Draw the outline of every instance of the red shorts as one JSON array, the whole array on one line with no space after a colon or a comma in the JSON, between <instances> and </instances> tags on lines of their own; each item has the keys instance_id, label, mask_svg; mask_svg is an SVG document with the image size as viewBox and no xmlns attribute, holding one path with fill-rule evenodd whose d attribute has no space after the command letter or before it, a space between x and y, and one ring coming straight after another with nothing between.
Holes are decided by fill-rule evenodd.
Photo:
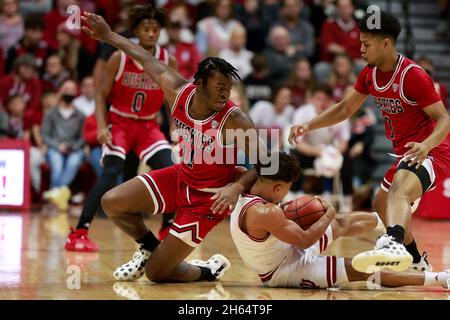
<instances>
[{"instance_id":1,"label":"red shorts","mask_svg":"<svg viewBox=\"0 0 450 320\"><path fill-rule=\"evenodd\" d=\"M111 112L109 114L109 124L111 125L112 143L103 145L103 155L114 155L124 159L126 158L126 154L132 149L144 163L157 152L163 149L171 149L170 145L161 131L158 124L153 120L137 120L123 117Z\"/></svg>"},{"instance_id":2,"label":"red shorts","mask_svg":"<svg viewBox=\"0 0 450 320\"><path fill-rule=\"evenodd\" d=\"M425 167L430 177L431 184L426 191L430 191L434 189L438 180L439 182L441 178L446 176L447 171L448 167L448 159L446 155L442 153L437 150L432 150L429 154L428 158L421 164ZM388 192L392 183L395 174L399 165L403 158L398 158L394 165L387 171L381 183L381 187L384 191Z\"/></svg>"},{"instance_id":3,"label":"red shorts","mask_svg":"<svg viewBox=\"0 0 450 320\"><path fill-rule=\"evenodd\" d=\"M174 222L169 232L190 246L195 247L199 245L207 234L212 229L228 215L228 210L220 215L211 213L211 207L215 201L210 199L214 194L193 189L186 185L180 178L179 171L181 169L179 163L166 168L155 170L137 177L145 184L155 205L155 210L153 214L161 213L176 212Z\"/></svg>"}]
</instances>

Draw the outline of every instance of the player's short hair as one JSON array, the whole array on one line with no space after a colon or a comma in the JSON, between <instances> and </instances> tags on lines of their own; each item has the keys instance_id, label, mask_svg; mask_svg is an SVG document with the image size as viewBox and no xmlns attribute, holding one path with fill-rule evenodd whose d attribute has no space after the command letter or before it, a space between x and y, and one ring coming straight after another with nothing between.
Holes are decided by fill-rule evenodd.
<instances>
[{"instance_id":1,"label":"player's short hair","mask_svg":"<svg viewBox=\"0 0 450 320\"><path fill-rule=\"evenodd\" d=\"M200 62L198 66L197 70L194 76L194 83L197 83L200 78L204 82L206 82L211 72L219 72L226 76L229 76L238 80L241 80L237 72L237 69L225 60L220 58L214 57L209 57Z\"/></svg>"},{"instance_id":2,"label":"player's short hair","mask_svg":"<svg viewBox=\"0 0 450 320\"><path fill-rule=\"evenodd\" d=\"M279 168L277 172L273 174L263 174L261 168L271 168L271 162L265 164L257 163L255 166L258 176L269 180L274 181L293 182L299 179L301 170L299 162L296 157L287 153L283 152L273 152L270 157L271 161L279 161Z\"/></svg>"},{"instance_id":3,"label":"player's short hair","mask_svg":"<svg viewBox=\"0 0 450 320\"><path fill-rule=\"evenodd\" d=\"M160 26L162 28L166 27L167 18L164 10L160 8L156 8L151 5L135 5L130 7L128 13L128 23L130 30L136 29L143 20L155 20Z\"/></svg>"},{"instance_id":4,"label":"player's short hair","mask_svg":"<svg viewBox=\"0 0 450 320\"><path fill-rule=\"evenodd\" d=\"M380 28L371 25L372 23L368 21L374 13L366 13L363 17L360 22L360 30L362 33L366 33L383 37L389 37L394 40L395 44L401 32L401 26L398 18L391 14L384 11L380 11Z\"/></svg>"}]
</instances>

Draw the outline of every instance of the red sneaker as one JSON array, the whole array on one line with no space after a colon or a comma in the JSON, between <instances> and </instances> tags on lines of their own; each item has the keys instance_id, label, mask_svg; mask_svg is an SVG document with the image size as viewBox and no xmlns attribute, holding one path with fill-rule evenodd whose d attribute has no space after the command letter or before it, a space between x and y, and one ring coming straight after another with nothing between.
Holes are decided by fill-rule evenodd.
<instances>
[{"instance_id":1,"label":"red sneaker","mask_svg":"<svg viewBox=\"0 0 450 320\"><path fill-rule=\"evenodd\" d=\"M170 229L170 226L169 226L165 228L160 227L162 228L159 229L158 236L159 240L162 241L166 238L169 233Z\"/></svg>"},{"instance_id":2,"label":"red sneaker","mask_svg":"<svg viewBox=\"0 0 450 320\"><path fill-rule=\"evenodd\" d=\"M74 230L71 227L71 231L66 241L65 248L67 251L88 252L96 252L99 250L98 245L94 243L87 237L88 231L87 229L82 229Z\"/></svg>"}]
</instances>

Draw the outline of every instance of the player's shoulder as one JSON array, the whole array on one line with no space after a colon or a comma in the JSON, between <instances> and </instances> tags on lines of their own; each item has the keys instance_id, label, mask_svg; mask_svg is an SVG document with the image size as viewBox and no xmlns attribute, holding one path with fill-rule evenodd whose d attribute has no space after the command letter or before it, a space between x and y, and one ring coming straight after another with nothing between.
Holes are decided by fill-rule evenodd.
<instances>
[{"instance_id":1,"label":"player's shoulder","mask_svg":"<svg viewBox=\"0 0 450 320\"><path fill-rule=\"evenodd\" d=\"M273 203L261 201L262 202L257 202L251 206L247 209L247 212L251 212L252 214L257 215L260 217L270 217L274 215L283 214L283 210L277 205Z\"/></svg>"}]
</instances>

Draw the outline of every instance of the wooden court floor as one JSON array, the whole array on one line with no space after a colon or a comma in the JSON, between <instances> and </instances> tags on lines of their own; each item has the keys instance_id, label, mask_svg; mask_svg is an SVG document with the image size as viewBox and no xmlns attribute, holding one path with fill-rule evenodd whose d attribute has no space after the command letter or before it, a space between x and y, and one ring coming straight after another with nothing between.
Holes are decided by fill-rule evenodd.
<instances>
[{"instance_id":1,"label":"wooden court floor","mask_svg":"<svg viewBox=\"0 0 450 320\"><path fill-rule=\"evenodd\" d=\"M232 262L232 268L221 281L180 284L160 284L150 283L145 277L135 282L116 282L111 275L115 267L129 260L136 248L135 244L106 218L98 218L94 221L90 234L91 238L99 244L101 249L100 253L73 253L64 251L64 243L70 226L75 225L76 219L67 214L48 211L29 213L0 212L0 300L19 299L129 299L133 300L146 299L197 300L235 299L292 300L306 299L321 300L375 299L450 300L450 293L445 292L441 287L406 287L399 289L369 289L364 282L343 286L338 289L326 290L275 289L261 287L257 276L248 269L240 258L232 242L228 227L228 220L224 221L209 234L203 244L193 252L189 258L206 259L217 252L225 255ZM413 227L420 249L427 250L434 269L450 268L450 221L431 221L413 218ZM356 238L343 238L334 243L327 253L350 257L358 252L372 248L376 232ZM161 218L157 216L146 220L152 230L156 232Z\"/></svg>"}]
</instances>

